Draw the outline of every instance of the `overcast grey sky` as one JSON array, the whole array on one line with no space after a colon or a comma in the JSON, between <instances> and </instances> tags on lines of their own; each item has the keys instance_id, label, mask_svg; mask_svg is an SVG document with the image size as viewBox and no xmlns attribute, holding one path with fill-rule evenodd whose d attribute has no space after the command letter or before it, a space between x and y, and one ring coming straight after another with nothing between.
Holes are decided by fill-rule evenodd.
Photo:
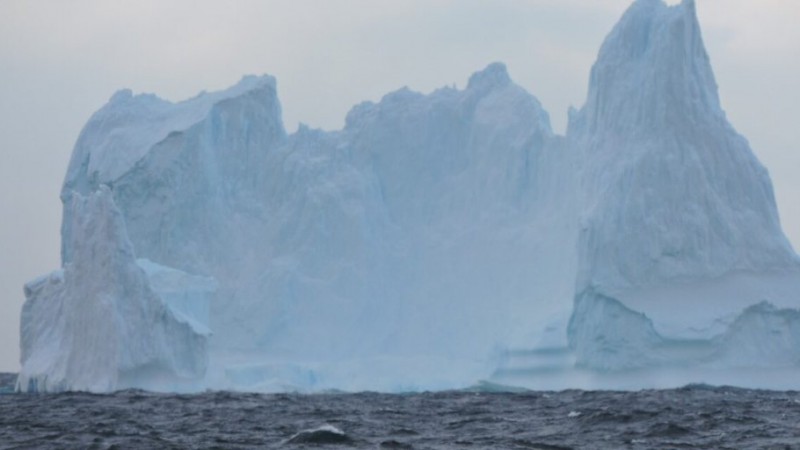
<instances>
[{"instance_id":1,"label":"overcast grey sky","mask_svg":"<svg viewBox=\"0 0 800 450\"><path fill-rule=\"evenodd\" d=\"M118 89L127 87L136 92L152 92L174 101L233 85L244 74L268 73L276 76L287 129L293 131L299 122L327 129L340 128L350 107L364 100L374 100L404 85L423 92L454 83L463 87L469 75L493 61L505 61L514 80L539 98L550 113L556 130L563 133L568 105L582 106L587 87L589 70L603 38L632 0L307 0L241 1L175 0L71 1L1 0L0 5L0 263L0 371L18 371L19 312L23 302L22 283L59 267L60 187L73 144L84 122ZM800 241L800 152L796 144L800 131L800 0L697 0L697 9L727 115L772 174L784 228L797 247Z\"/></svg>"}]
</instances>

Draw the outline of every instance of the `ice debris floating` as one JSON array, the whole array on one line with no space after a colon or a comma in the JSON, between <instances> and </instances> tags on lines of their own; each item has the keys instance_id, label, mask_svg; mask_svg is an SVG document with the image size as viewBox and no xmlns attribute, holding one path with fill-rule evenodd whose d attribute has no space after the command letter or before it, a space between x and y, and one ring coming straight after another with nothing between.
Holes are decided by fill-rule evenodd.
<instances>
[{"instance_id":1,"label":"ice debris floating","mask_svg":"<svg viewBox=\"0 0 800 450\"><path fill-rule=\"evenodd\" d=\"M405 88L352 108L341 131L327 132L302 126L294 133L285 132L274 77L246 77L233 88L175 103L122 90L92 116L77 141L63 187L62 270L28 284L22 320L22 368L18 389L46 391L68 389L105 391L129 387L169 390L212 388L269 391L369 390L394 391L512 385L537 388L660 387L696 382L800 388L800 262L780 228L770 178L745 141L727 122L691 0L670 7L660 0L636 0L604 42L592 73L585 107L571 113L566 136L555 135L541 103L510 79L504 65L496 63L471 76L465 89L443 88L426 95Z\"/></svg>"}]
</instances>

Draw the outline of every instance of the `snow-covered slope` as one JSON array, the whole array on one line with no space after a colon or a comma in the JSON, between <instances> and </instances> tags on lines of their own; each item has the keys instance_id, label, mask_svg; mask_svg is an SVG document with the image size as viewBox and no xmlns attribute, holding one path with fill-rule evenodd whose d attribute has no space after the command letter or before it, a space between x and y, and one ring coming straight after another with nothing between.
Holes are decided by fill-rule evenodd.
<instances>
[{"instance_id":1,"label":"snow-covered slope","mask_svg":"<svg viewBox=\"0 0 800 450\"><path fill-rule=\"evenodd\" d=\"M177 103L122 91L91 118L77 142L64 185L63 275L32 283L22 325L49 323L48 309L35 306L65 295L55 281L64 278L72 291L91 288L96 261L83 225L96 212L76 205L72 198L113 198L120 227L139 259L136 279L180 322L202 337L213 329L205 387L265 390L373 389L391 391L464 387L483 378L547 387L593 387L592 374L615 373L602 384L613 388L622 371L689 367L677 380L701 382L696 369L723 371L732 366L792 366L796 337L796 308L800 303L800 265L780 228L769 177L748 146L726 121L691 1L669 7L659 0L637 0L605 41L592 72L587 104L571 115L567 137L554 135L540 102L512 81L503 65L495 62L471 77L465 89L443 88L426 95L404 88L352 108L341 131L326 132L302 126L290 135L283 129L275 79L249 76L230 89ZM75 346L35 364L28 354L53 355L50 341L34 341L23 332L24 372L40 378L61 373L60 366L95 364ZM58 387L114 389L112 363L101 375L89 370L83 381ZM135 319L138 328L162 327L159 318ZM125 345L147 348L149 340L133 337ZM174 337L164 349L169 354L185 341ZM102 285L115 294L130 281ZM138 387L149 380L139 375L125 378ZM639 386L660 385L653 378L639 377ZM67 304L75 312L91 306ZM57 327L76 326L64 318ZM119 297L142 295L122 290Z\"/></svg>"},{"instance_id":2,"label":"snow-covered slope","mask_svg":"<svg viewBox=\"0 0 800 450\"><path fill-rule=\"evenodd\" d=\"M27 300L23 308L21 330L22 370L18 380L18 389L25 391L87 390L100 392L129 387L178 390L196 387L206 370L208 329L192 311L206 307L213 291L213 281L181 275L150 265L146 268L159 282L153 287L146 273L135 261L133 247L128 240L122 215L114 204L110 190L105 186L86 197L75 194L66 199L72 220L70 238L75 249L72 260L61 269L25 285ZM158 290L174 293L196 291L191 304L168 304ZM173 282L169 287L166 278L171 278Z\"/></svg>"}]
</instances>

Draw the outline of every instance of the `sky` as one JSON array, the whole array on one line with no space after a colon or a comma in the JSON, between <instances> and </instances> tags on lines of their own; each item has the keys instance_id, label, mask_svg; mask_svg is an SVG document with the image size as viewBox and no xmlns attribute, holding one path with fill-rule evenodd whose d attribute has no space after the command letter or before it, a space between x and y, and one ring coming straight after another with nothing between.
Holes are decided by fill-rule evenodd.
<instances>
[{"instance_id":1,"label":"sky","mask_svg":"<svg viewBox=\"0 0 800 450\"><path fill-rule=\"evenodd\" d=\"M245 74L270 74L276 77L287 130L294 131L300 122L328 130L342 127L347 110L364 100L378 101L384 94L404 86L426 93L445 85L464 87L470 74L495 61L505 62L513 79L538 98L550 114L556 132L564 133L568 106L581 107L586 94L589 71L603 39L633 0L238 0L226 2L206 0L72 0L0 0L0 372L19 369L19 319L25 282L59 267L61 204L58 196L74 142L86 121L117 89L130 88L136 93L148 92L175 101L231 86ZM772 176L784 230L798 249L800 245L800 166L800 34L800 3L796 0L697 0L697 11L726 112L734 127L745 136Z\"/></svg>"}]
</instances>

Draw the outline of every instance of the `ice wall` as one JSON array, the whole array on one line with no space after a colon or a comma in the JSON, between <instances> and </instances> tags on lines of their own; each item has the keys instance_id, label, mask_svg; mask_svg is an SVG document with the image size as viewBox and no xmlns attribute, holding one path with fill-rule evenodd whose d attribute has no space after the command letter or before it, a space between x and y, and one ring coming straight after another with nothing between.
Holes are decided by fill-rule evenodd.
<instances>
[{"instance_id":1,"label":"ice wall","mask_svg":"<svg viewBox=\"0 0 800 450\"><path fill-rule=\"evenodd\" d=\"M18 381L18 389L24 391L47 391L78 390L102 392L129 387L175 390L183 389L205 376L209 329L185 310L169 306L151 285L145 272L135 261L133 247L128 239L122 215L114 203L111 192L105 185L85 197L76 193L65 198L65 207L70 210L70 226L73 251L71 261L61 269L25 285L26 302L23 307L21 329L22 368ZM208 305L213 289L207 282L193 303ZM195 280L183 279L184 285L196 285ZM151 274L164 271L150 267Z\"/></svg>"}]
</instances>

